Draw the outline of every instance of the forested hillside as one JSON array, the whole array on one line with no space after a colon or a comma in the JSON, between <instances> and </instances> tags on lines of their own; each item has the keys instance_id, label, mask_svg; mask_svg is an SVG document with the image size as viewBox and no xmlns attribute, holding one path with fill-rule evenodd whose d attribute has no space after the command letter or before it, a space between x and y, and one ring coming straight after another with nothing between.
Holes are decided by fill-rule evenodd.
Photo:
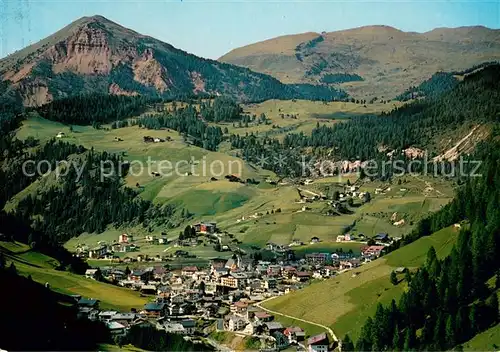
<instances>
[{"instance_id":1,"label":"forested hillside","mask_svg":"<svg viewBox=\"0 0 500 352\"><path fill-rule=\"evenodd\" d=\"M40 106L55 100L81 95L99 94L170 99L185 99L191 97L212 97L222 95L229 96L239 101L261 101L269 99L287 99L340 100L348 98L347 94L339 88L306 84L287 85L270 76L252 71L248 69L195 56L151 37L145 36L117 24L101 16L81 18L45 39L1 60L0 61L0 82L7 87L27 106ZM75 120L75 116L70 115L67 120Z\"/></svg>"},{"instance_id":2,"label":"forested hillside","mask_svg":"<svg viewBox=\"0 0 500 352\"><path fill-rule=\"evenodd\" d=\"M17 204L8 215L2 211L3 233L13 240L31 244L40 250L55 256L68 265L71 261L59 245L67 240L84 232L102 232L109 225L139 224L145 228L161 226L165 228L176 227L180 221L190 216L188 212L172 205L154 205L150 202L137 197L137 191L124 186L123 178L127 175L129 164L120 156L104 152L97 152L76 145L53 140L43 144L33 138L29 138L24 141L17 140L12 131L1 134L0 145L0 204L1 208L15 196ZM17 127L17 125L5 126L5 131ZM8 118L7 122L18 121L23 116L18 116L17 120ZM63 160L67 164L59 164ZM57 177L56 170L60 173Z\"/></svg>"},{"instance_id":3,"label":"forested hillside","mask_svg":"<svg viewBox=\"0 0 500 352\"><path fill-rule=\"evenodd\" d=\"M405 101L412 99L426 97L435 97L443 93L452 89L458 83L458 79L456 79L452 73L438 72L429 79L423 82L419 85L415 87L411 87L405 92L395 98L396 100Z\"/></svg>"},{"instance_id":4,"label":"forested hillside","mask_svg":"<svg viewBox=\"0 0 500 352\"><path fill-rule=\"evenodd\" d=\"M410 241L461 220L466 220L471 227L461 231L456 245L449 256L441 260L437 259L435 249L430 248L425 265L409 276L409 290L402 295L398 303L393 300L390 306L386 307L379 304L375 316L367 320L355 345L351 343L349 337L345 336L343 350L352 351L407 350L446 350L466 341L500 321L498 296L500 287L500 263L497 259L500 252L500 209L499 205L500 193L500 146L497 141L491 141L480 146L474 157L484 162L481 169L482 176L478 178L469 178L465 186L460 188L456 197L451 204L421 223L418 228L406 241Z\"/></svg>"},{"instance_id":5,"label":"forested hillside","mask_svg":"<svg viewBox=\"0 0 500 352\"><path fill-rule=\"evenodd\" d=\"M56 293L38 283L17 274L15 264L6 265L7 259L3 252L0 252L0 281L3 287L1 296L4 303L0 317L0 327L2 348L6 350L46 350L87 351L97 349L98 343L111 342L108 331L103 323L77 319L77 309L75 305L75 300L68 296ZM29 331L29 339L25 336Z\"/></svg>"},{"instance_id":6,"label":"forested hillside","mask_svg":"<svg viewBox=\"0 0 500 352\"><path fill-rule=\"evenodd\" d=\"M269 163L267 167L282 175L296 175L300 168L297 164L303 159L333 157L352 160L364 160L376 158L386 158L384 150L401 150L412 146L430 150L431 153L436 151L432 149L433 143L446 133L467 124L497 123L500 109L500 65L493 65L467 77L452 89L440 95L430 96L425 100L413 102L380 116L363 116L355 117L346 122L327 127L318 124L310 136L302 133L290 133L281 141L267 137L261 138L255 135L244 136L232 135L230 139L233 147L240 150L243 157L251 162L258 162L263 155L271 160L279 155L284 159L283 164ZM314 148L314 155L307 153L307 148ZM297 153L298 148L306 153Z\"/></svg>"}]
</instances>

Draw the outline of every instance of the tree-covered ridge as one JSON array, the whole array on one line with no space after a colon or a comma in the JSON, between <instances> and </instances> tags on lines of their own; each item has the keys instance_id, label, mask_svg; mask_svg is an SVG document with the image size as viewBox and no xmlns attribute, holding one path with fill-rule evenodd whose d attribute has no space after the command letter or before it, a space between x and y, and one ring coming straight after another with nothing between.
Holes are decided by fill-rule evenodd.
<instances>
[{"instance_id":1,"label":"tree-covered ridge","mask_svg":"<svg viewBox=\"0 0 500 352\"><path fill-rule=\"evenodd\" d=\"M243 111L241 107L232 99L228 97L216 97L213 101L209 101L201 104L200 109L200 115L204 120L217 123L222 122L230 122L235 120L239 120Z\"/></svg>"},{"instance_id":2,"label":"tree-covered ridge","mask_svg":"<svg viewBox=\"0 0 500 352\"><path fill-rule=\"evenodd\" d=\"M394 99L402 101L424 97L433 97L437 96L454 88L459 82L457 78L456 79L452 73L440 72L436 73L430 78L419 85L415 87L411 87L406 91Z\"/></svg>"},{"instance_id":3,"label":"tree-covered ridge","mask_svg":"<svg viewBox=\"0 0 500 352\"><path fill-rule=\"evenodd\" d=\"M103 123L119 120L138 115L145 111L153 101L152 99L145 97L120 96L103 94L87 94L74 96L57 100L36 109L41 116L47 119L69 124L78 124L82 125L91 124L96 122Z\"/></svg>"},{"instance_id":4,"label":"tree-covered ridge","mask_svg":"<svg viewBox=\"0 0 500 352\"><path fill-rule=\"evenodd\" d=\"M146 228L153 226L175 227L175 223L172 219L176 209L172 205L156 206L150 202L137 197L137 192L131 188L123 187L123 178L127 173L129 165L119 156L104 152L100 153L90 150L81 154L79 158L71 158L77 164L68 166L58 182L47 188L39 190L36 196L29 194L20 201L15 210L15 215L32 223L32 227L36 230L55 237L59 241L65 241L84 232L103 232L109 224L118 227L127 224L140 224ZM57 154L59 149L69 148L69 144L58 142L50 143L50 150ZM28 168L28 174L35 171Z\"/></svg>"},{"instance_id":5,"label":"tree-covered ridge","mask_svg":"<svg viewBox=\"0 0 500 352\"><path fill-rule=\"evenodd\" d=\"M425 149L432 143L433 139L466 123L498 123L500 107L500 65L493 65L467 77L453 89L439 96L413 102L379 116L365 116L355 117L346 122L328 126L318 124L310 136L303 133L293 133L286 135L283 141L261 138L252 135L244 137L238 136L230 136L233 148L241 150L241 156L252 162L258 162L263 156L271 159L279 155L289 158L284 169L272 163L268 165L272 170L286 176L292 175L291 166L301 161L305 153L297 153L298 150L314 149L314 157L332 157L353 160L365 160L386 157L379 150L380 146L400 150L413 146Z\"/></svg>"},{"instance_id":6,"label":"tree-covered ridge","mask_svg":"<svg viewBox=\"0 0 500 352\"><path fill-rule=\"evenodd\" d=\"M17 231L15 239L27 243L35 242L41 246L56 248L59 243L84 232L103 232L108 225L120 226L126 224L141 224L147 228L156 226L173 227L177 225L174 219L176 210L172 205L158 206L140 198L135 190L124 186L123 178L127 173L129 165L121 156L104 152L101 153L68 143L52 140L42 145L32 138L22 141L15 139L12 130L18 126L12 124L11 129L0 135L0 206L3 207L7 201L34 182L43 178L48 181L42 186L37 188L36 194L31 193L19 200L17 206L11 214L13 220L30 226L33 231ZM60 174L58 179L54 173L47 176L40 175L55 170L58 165ZM181 216L190 216L183 210ZM65 161L69 163L61 166L60 161ZM28 240L30 233L32 238Z\"/></svg>"},{"instance_id":7,"label":"tree-covered ridge","mask_svg":"<svg viewBox=\"0 0 500 352\"><path fill-rule=\"evenodd\" d=\"M318 44L324 41L324 37L321 35L320 35L315 38L304 43L299 44L295 49L296 51L300 51L304 49L309 49L313 48Z\"/></svg>"},{"instance_id":8,"label":"tree-covered ridge","mask_svg":"<svg viewBox=\"0 0 500 352\"><path fill-rule=\"evenodd\" d=\"M500 263L497 258L500 251L500 146L497 141L479 148L477 157L483 159L482 174L480 178L469 179L464 187L459 190L456 197L449 206L432 216L433 221L439 220L442 227L459 219L468 221L470 228L461 231L457 242L450 255L442 260L438 260L434 247L429 250L426 262L416 273L405 275L410 288L402 294L398 304L393 300L390 306L386 307L379 305L374 317L367 320L354 349L359 351L402 350L443 350L452 348L500 321L498 299L500 284ZM428 235L428 224L424 222L413 236L417 238L420 230L422 235ZM485 283L496 274L497 279L492 288ZM350 352L354 347L347 337L348 344L342 349Z\"/></svg>"},{"instance_id":9,"label":"tree-covered ridge","mask_svg":"<svg viewBox=\"0 0 500 352\"><path fill-rule=\"evenodd\" d=\"M199 117L199 113L193 105L186 106L188 107L176 109L172 112L152 115L146 115L134 121L141 127L152 129L162 129L167 128L175 130L184 136L185 140L197 146L213 151L217 150L218 146L221 142L223 138L223 130L218 126L210 126Z\"/></svg>"},{"instance_id":10,"label":"tree-covered ridge","mask_svg":"<svg viewBox=\"0 0 500 352\"><path fill-rule=\"evenodd\" d=\"M348 82L363 81L363 78L357 74L341 73L335 73L333 74L326 74L321 77L321 82L327 84L338 84Z\"/></svg>"}]
</instances>

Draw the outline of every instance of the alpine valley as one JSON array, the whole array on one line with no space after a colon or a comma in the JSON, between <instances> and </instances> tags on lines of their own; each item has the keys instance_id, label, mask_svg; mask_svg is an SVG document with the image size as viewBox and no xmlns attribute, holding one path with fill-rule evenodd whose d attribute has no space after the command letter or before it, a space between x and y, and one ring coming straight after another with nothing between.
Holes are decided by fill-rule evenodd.
<instances>
[{"instance_id":1,"label":"alpine valley","mask_svg":"<svg viewBox=\"0 0 500 352\"><path fill-rule=\"evenodd\" d=\"M0 60L0 276L4 308L0 317L0 348L5 350L290 351L337 351L498 350L500 343L499 307L500 273L500 195L500 30L483 27L438 28L424 33L406 32L387 26L369 26L334 32L292 34L237 48L215 61L202 58L98 16L80 18L52 35Z\"/></svg>"}]
</instances>

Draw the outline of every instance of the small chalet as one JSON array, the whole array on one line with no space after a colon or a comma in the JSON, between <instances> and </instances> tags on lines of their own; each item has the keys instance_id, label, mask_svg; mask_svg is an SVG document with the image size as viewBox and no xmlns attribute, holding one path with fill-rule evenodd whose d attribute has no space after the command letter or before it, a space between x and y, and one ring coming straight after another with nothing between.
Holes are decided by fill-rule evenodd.
<instances>
[{"instance_id":1,"label":"small chalet","mask_svg":"<svg viewBox=\"0 0 500 352\"><path fill-rule=\"evenodd\" d=\"M372 238L376 241L382 242L386 242L390 241L390 238L388 234L386 233L380 233L375 236Z\"/></svg>"},{"instance_id":2,"label":"small chalet","mask_svg":"<svg viewBox=\"0 0 500 352\"><path fill-rule=\"evenodd\" d=\"M118 242L121 243L130 243L132 240L132 236L128 236L130 235L124 233L119 236Z\"/></svg>"},{"instance_id":3,"label":"small chalet","mask_svg":"<svg viewBox=\"0 0 500 352\"><path fill-rule=\"evenodd\" d=\"M271 335L276 332L280 332L283 331L283 327L281 323L277 322L266 322L264 325L264 329L267 334L270 335Z\"/></svg>"},{"instance_id":4,"label":"small chalet","mask_svg":"<svg viewBox=\"0 0 500 352\"><path fill-rule=\"evenodd\" d=\"M263 322L269 322L273 320L274 316L269 314L270 313L264 312L255 312L254 314L255 320Z\"/></svg>"},{"instance_id":5,"label":"small chalet","mask_svg":"<svg viewBox=\"0 0 500 352\"><path fill-rule=\"evenodd\" d=\"M192 275L198 271L198 268L195 266L187 266L182 269L182 275L185 276L191 277Z\"/></svg>"},{"instance_id":6,"label":"small chalet","mask_svg":"<svg viewBox=\"0 0 500 352\"><path fill-rule=\"evenodd\" d=\"M107 247L103 245L96 247L93 249L89 250L88 254L89 258L93 259L103 257L107 252Z\"/></svg>"},{"instance_id":7,"label":"small chalet","mask_svg":"<svg viewBox=\"0 0 500 352\"><path fill-rule=\"evenodd\" d=\"M85 277L89 279L93 279L96 280L98 278L99 274L99 270L97 269L87 269L85 273Z\"/></svg>"},{"instance_id":8,"label":"small chalet","mask_svg":"<svg viewBox=\"0 0 500 352\"><path fill-rule=\"evenodd\" d=\"M322 333L320 334L312 337L307 340L307 344L308 352L327 352L329 348L329 341L328 337L326 333Z\"/></svg>"},{"instance_id":9,"label":"small chalet","mask_svg":"<svg viewBox=\"0 0 500 352\"><path fill-rule=\"evenodd\" d=\"M194 333L196 329L196 321L192 319L185 319L180 322L180 323L183 327L186 333L190 335L194 334Z\"/></svg>"},{"instance_id":10,"label":"small chalet","mask_svg":"<svg viewBox=\"0 0 500 352\"><path fill-rule=\"evenodd\" d=\"M304 341L305 337L305 332L299 327L289 327L285 329L283 333L288 339L291 344L297 342Z\"/></svg>"},{"instance_id":11,"label":"small chalet","mask_svg":"<svg viewBox=\"0 0 500 352\"><path fill-rule=\"evenodd\" d=\"M194 228L197 233L204 234L211 234L215 233L217 228L216 226L216 222L204 222L202 223L198 223L193 225Z\"/></svg>"},{"instance_id":12,"label":"small chalet","mask_svg":"<svg viewBox=\"0 0 500 352\"><path fill-rule=\"evenodd\" d=\"M151 317L157 317L164 316L166 311L166 305L163 303L149 303L144 306L144 310L145 314Z\"/></svg>"},{"instance_id":13,"label":"small chalet","mask_svg":"<svg viewBox=\"0 0 500 352\"><path fill-rule=\"evenodd\" d=\"M302 272L298 272L293 275L293 280L298 282L302 282L307 281L310 279L311 275L309 272L301 271Z\"/></svg>"},{"instance_id":14,"label":"small chalet","mask_svg":"<svg viewBox=\"0 0 500 352\"><path fill-rule=\"evenodd\" d=\"M317 237L315 236L311 238L310 243L313 244L321 242L319 241L321 240Z\"/></svg>"},{"instance_id":15,"label":"small chalet","mask_svg":"<svg viewBox=\"0 0 500 352\"><path fill-rule=\"evenodd\" d=\"M328 259L329 255L326 253L309 253L305 255L305 257L306 261L311 264L324 264Z\"/></svg>"},{"instance_id":16,"label":"small chalet","mask_svg":"<svg viewBox=\"0 0 500 352\"><path fill-rule=\"evenodd\" d=\"M366 246L361 248L361 254L364 256L370 256L379 257L382 251L385 247L386 246L379 246L375 245L373 246Z\"/></svg>"},{"instance_id":17,"label":"small chalet","mask_svg":"<svg viewBox=\"0 0 500 352\"><path fill-rule=\"evenodd\" d=\"M107 322L106 325L109 331L111 336L125 336L126 334L126 327L118 322L114 321L109 321L111 322Z\"/></svg>"},{"instance_id":18,"label":"small chalet","mask_svg":"<svg viewBox=\"0 0 500 352\"><path fill-rule=\"evenodd\" d=\"M97 309L99 306L99 300L93 299L80 298L77 303L78 307L85 307Z\"/></svg>"}]
</instances>

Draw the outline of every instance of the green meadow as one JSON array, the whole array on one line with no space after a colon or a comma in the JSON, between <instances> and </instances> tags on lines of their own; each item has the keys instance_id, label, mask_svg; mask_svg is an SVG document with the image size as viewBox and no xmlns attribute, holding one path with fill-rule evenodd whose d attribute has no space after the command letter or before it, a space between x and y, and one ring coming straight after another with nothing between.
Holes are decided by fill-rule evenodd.
<instances>
[{"instance_id":1,"label":"green meadow","mask_svg":"<svg viewBox=\"0 0 500 352\"><path fill-rule=\"evenodd\" d=\"M359 335L361 327L367 317L374 315L377 303L389 304L392 299L397 299L407 287L402 275L399 276L400 281L398 285L391 285L389 278L390 272L399 267L416 268L424 262L428 249L433 245L440 259L449 254L457 238L458 232L451 227L439 231L430 236L422 238L404 247L381 258L325 281L314 282L304 289L269 301L264 304L266 308L292 316L329 326L340 339L347 333L355 340Z\"/></svg>"}]
</instances>

